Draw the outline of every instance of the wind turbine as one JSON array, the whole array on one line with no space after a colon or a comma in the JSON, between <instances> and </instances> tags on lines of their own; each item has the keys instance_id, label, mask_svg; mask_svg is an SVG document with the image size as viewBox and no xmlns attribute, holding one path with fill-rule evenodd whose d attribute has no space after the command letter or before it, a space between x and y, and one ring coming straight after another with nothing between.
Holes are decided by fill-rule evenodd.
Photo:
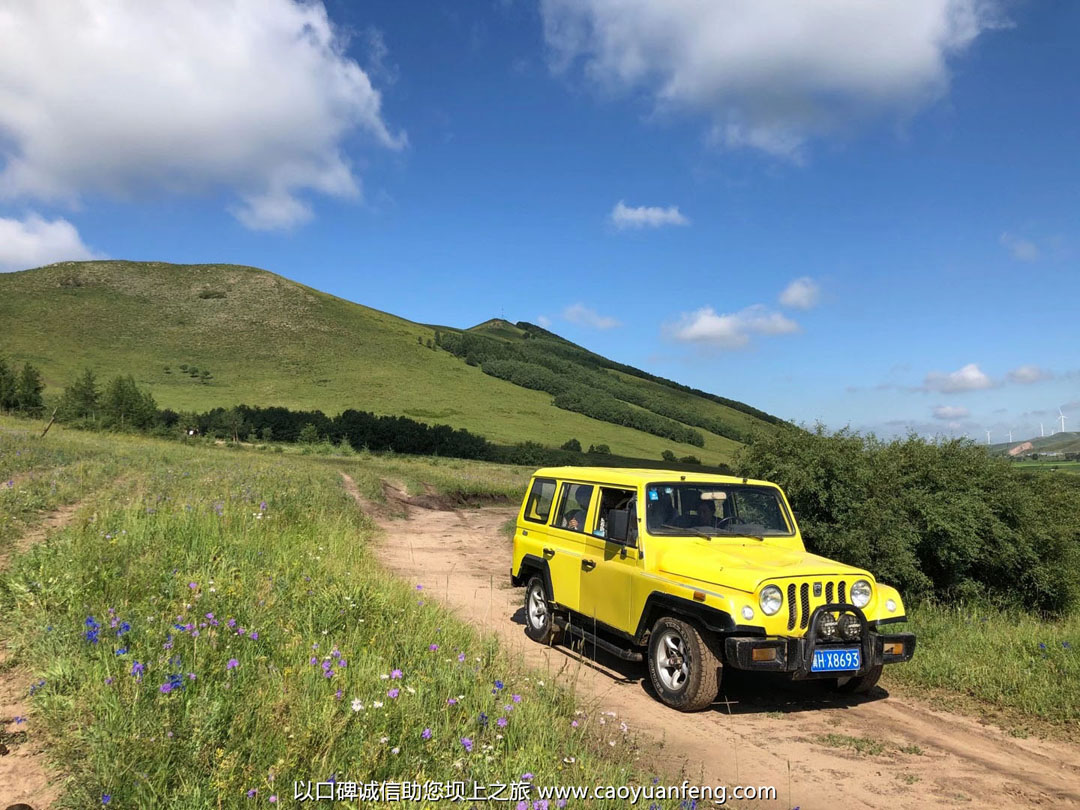
<instances>
[{"instance_id":1,"label":"wind turbine","mask_svg":"<svg viewBox=\"0 0 1080 810\"><path fill-rule=\"evenodd\" d=\"M1063 433L1065 432L1065 424L1066 418L1062 412L1061 408L1059 408L1059 417L1061 428L1060 432Z\"/></svg>"},{"instance_id":2,"label":"wind turbine","mask_svg":"<svg viewBox=\"0 0 1080 810\"><path fill-rule=\"evenodd\" d=\"M987 445L989 446L991 442L990 440L991 436L991 432L992 431L988 430L986 431L987 437Z\"/></svg>"},{"instance_id":3,"label":"wind turbine","mask_svg":"<svg viewBox=\"0 0 1080 810\"><path fill-rule=\"evenodd\" d=\"M1040 435L1041 437L1045 437L1045 432L1043 423L1040 423Z\"/></svg>"},{"instance_id":4,"label":"wind turbine","mask_svg":"<svg viewBox=\"0 0 1080 810\"><path fill-rule=\"evenodd\" d=\"M1008 432L1009 438L1010 445L1013 441L1012 431L1011 428Z\"/></svg>"}]
</instances>

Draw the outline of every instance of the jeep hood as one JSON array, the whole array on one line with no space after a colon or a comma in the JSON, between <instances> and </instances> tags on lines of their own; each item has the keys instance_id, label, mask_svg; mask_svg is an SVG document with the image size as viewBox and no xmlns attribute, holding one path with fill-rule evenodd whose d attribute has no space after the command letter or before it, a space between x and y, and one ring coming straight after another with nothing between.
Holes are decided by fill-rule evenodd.
<instances>
[{"instance_id":1,"label":"jeep hood","mask_svg":"<svg viewBox=\"0 0 1080 810\"><path fill-rule=\"evenodd\" d=\"M750 541L754 545L734 544L725 541L688 539L685 543L664 550L658 562L658 570L669 575L753 593L764 580L795 577L857 576L873 580L865 571L808 552L782 548L755 540Z\"/></svg>"}]
</instances>

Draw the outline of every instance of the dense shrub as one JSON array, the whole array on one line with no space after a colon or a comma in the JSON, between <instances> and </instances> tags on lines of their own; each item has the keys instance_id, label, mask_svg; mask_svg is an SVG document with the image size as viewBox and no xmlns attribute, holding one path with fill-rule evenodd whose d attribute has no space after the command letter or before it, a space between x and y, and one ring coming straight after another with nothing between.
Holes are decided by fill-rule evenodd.
<instances>
[{"instance_id":1,"label":"dense shrub","mask_svg":"<svg viewBox=\"0 0 1080 810\"><path fill-rule=\"evenodd\" d=\"M979 598L1046 611L1062 611L1080 602L1080 483L1066 476L1039 475L1018 470L966 439L929 443L915 436L888 442L845 429L830 434L819 424L814 431L782 430L740 450L736 463L738 474L777 482L786 490L809 550L869 569L884 581L898 586L910 597Z\"/></svg>"}]
</instances>

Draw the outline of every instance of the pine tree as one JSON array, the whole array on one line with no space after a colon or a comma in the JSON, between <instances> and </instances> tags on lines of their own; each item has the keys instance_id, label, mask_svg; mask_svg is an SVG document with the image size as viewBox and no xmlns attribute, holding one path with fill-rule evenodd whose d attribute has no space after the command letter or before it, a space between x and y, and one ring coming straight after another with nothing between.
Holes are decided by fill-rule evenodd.
<instances>
[{"instance_id":1,"label":"pine tree","mask_svg":"<svg viewBox=\"0 0 1080 810\"><path fill-rule=\"evenodd\" d=\"M100 406L100 394L96 382L96 377L92 369L86 368L81 376L64 389L59 406L59 415L62 420L83 419L96 419Z\"/></svg>"},{"instance_id":2,"label":"pine tree","mask_svg":"<svg viewBox=\"0 0 1080 810\"><path fill-rule=\"evenodd\" d=\"M26 362L16 381L15 394L15 405L19 410L32 415L40 415L44 405L42 397L42 392L44 388L40 372L28 362Z\"/></svg>"}]
</instances>

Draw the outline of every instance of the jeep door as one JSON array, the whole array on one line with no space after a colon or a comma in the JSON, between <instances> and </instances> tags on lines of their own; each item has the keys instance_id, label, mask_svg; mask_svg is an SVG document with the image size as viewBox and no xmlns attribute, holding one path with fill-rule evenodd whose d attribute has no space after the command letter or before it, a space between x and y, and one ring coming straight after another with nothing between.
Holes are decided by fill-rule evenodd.
<instances>
[{"instance_id":1,"label":"jeep door","mask_svg":"<svg viewBox=\"0 0 1080 810\"><path fill-rule=\"evenodd\" d=\"M581 614L620 631L631 633L636 630L636 616L631 627L631 600L633 579L641 573L642 560L636 537L625 543L606 539L606 517L609 509L630 507L636 512L637 497L634 490L602 486L584 541L584 554L582 563L580 592ZM631 522L636 528L636 515Z\"/></svg>"},{"instance_id":2,"label":"jeep door","mask_svg":"<svg viewBox=\"0 0 1080 810\"><path fill-rule=\"evenodd\" d=\"M581 532L570 529L567 524L571 515L581 511L581 506L573 496L578 493L579 484L562 482L558 484L558 496L554 503L556 507L544 515L543 525L528 525L526 539L532 553L537 554L545 561L550 575L553 600L558 604L575 612L579 609L580 572L582 555L584 550ZM551 487L550 497L554 496L557 482L552 479L536 479L537 483L544 481L543 488ZM591 490L591 484L579 496L585 497L584 492ZM583 507L588 510L588 501ZM525 520L531 519L526 513Z\"/></svg>"}]
</instances>

